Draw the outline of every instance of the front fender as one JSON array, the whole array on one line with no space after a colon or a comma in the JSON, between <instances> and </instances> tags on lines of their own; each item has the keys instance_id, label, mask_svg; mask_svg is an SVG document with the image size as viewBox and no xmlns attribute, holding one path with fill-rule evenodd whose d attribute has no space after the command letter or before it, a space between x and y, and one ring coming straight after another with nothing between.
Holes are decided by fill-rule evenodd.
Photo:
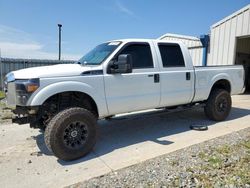
<instances>
[{"instance_id":1,"label":"front fender","mask_svg":"<svg viewBox=\"0 0 250 188\"><path fill-rule=\"evenodd\" d=\"M81 92L86 94L90 96L95 102L97 106L99 114L100 117L104 116L108 113L104 94L102 95L97 92L94 88L89 85L88 84L76 81L62 81L64 82L59 82L51 84L40 89L35 92L27 102L27 106L39 106L43 104L48 98L56 94L64 92L71 91Z\"/></svg>"}]
</instances>

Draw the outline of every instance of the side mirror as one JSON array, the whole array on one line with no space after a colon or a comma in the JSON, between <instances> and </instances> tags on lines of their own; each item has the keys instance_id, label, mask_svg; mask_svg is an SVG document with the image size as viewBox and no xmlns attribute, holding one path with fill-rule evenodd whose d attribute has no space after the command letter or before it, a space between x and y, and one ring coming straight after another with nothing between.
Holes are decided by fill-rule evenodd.
<instances>
[{"instance_id":1,"label":"side mirror","mask_svg":"<svg viewBox=\"0 0 250 188\"><path fill-rule=\"evenodd\" d=\"M129 54L122 54L118 56L118 61L114 62L108 66L108 73L112 74L121 73L132 73L132 56Z\"/></svg>"}]
</instances>

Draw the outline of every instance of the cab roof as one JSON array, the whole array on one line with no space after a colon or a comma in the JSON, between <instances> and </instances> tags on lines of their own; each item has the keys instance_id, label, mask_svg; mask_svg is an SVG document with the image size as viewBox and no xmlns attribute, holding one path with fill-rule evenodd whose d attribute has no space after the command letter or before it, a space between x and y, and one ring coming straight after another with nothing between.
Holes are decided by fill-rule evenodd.
<instances>
[{"instance_id":1,"label":"cab roof","mask_svg":"<svg viewBox=\"0 0 250 188\"><path fill-rule=\"evenodd\" d=\"M125 43L130 42L149 42L147 43L151 42L155 42L168 43L174 43L179 44L183 42L180 41L168 40L152 39L142 39L134 38L131 38L127 39L122 39L107 41L110 42L127 42Z\"/></svg>"}]
</instances>

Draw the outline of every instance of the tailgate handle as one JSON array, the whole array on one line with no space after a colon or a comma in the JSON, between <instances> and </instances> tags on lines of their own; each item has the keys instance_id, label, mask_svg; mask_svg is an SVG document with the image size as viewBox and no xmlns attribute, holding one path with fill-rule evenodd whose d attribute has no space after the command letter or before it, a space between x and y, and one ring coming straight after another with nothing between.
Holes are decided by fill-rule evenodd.
<instances>
[{"instance_id":1,"label":"tailgate handle","mask_svg":"<svg viewBox=\"0 0 250 188\"><path fill-rule=\"evenodd\" d=\"M191 75L190 72L186 72L186 80L190 80L191 79Z\"/></svg>"}]
</instances>

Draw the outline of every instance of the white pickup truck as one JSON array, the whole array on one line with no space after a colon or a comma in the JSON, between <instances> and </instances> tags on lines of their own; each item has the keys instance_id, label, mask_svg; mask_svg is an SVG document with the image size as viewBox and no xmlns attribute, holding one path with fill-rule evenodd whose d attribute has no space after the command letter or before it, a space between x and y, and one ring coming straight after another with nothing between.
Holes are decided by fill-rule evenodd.
<instances>
[{"instance_id":1,"label":"white pickup truck","mask_svg":"<svg viewBox=\"0 0 250 188\"><path fill-rule=\"evenodd\" d=\"M7 75L5 80L7 101L8 105L17 107L14 111L16 118L12 121L20 124L29 123L31 127L45 130L44 136L47 147L59 158L63 160L73 160L82 157L91 151L96 141L96 129L97 119L106 118L117 114L148 109L171 107L186 105L203 104L205 113L210 120L220 121L226 119L230 112L231 106L231 95L243 92L244 84L244 73L243 66L194 67L188 49L180 42L140 39L127 39L107 42L99 45L74 64L65 64L25 69L12 72Z\"/></svg>"}]
</instances>

